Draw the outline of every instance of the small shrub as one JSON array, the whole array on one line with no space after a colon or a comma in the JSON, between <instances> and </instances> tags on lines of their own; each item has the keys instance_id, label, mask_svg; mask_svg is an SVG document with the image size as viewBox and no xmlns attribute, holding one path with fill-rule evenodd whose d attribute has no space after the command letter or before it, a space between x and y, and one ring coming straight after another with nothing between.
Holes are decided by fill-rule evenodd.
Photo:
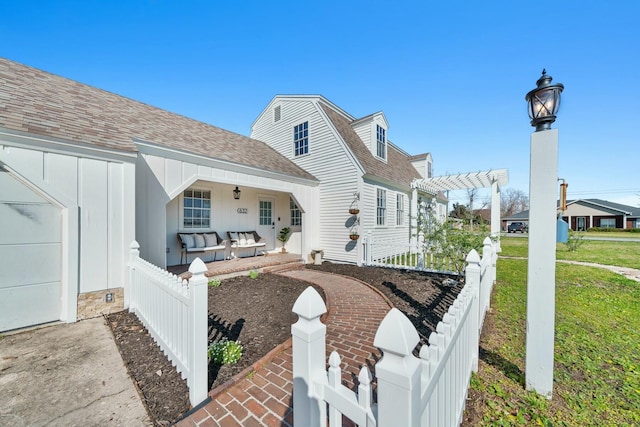
<instances>
[{"instance_id":1,"label":"small shrub","mask_svg":"<svg viewBox=\"0 0 640 427\"><path fill-rule=\"evenodd\" d=\"M231 341L224 337L222 340L210 344L208 350L208 358L215 363L220 365L233 364L238 362L242 355L243 346L241 345L239 341Z\"/></svg>"},{"instance_id":2,"label":"small shrub","mask_svg":"<svg viewBox=\"0 0 640 427\"><path fill-rule=\"evenodd\" d=\"M208 286L213 287L219 287L221 284L221 280L217 278L213 278L209 280L208 285Z\"/></svg>"},{"instance_id":3,"label":"small shrub","mask_svg":"<svg viewBox=\"0 0 640 427\"><path fill-rule=\"evenodd\" d=\"M574 252L578 250L580 246L581 246L585 243L584 236L576 233L570 229L567 241L565 244L568 252Z\"/></svg>"},{"instance_id":4,"label":"small shrub","mask_svg":"<svg viewBox=\"0 0 640 427\"><path fill-rule=\"evenodd\" d=\"M252 279L257 279L259 275L259 272L255 270L251 270L249 273L249 277Z\"/></svg>"}]
</instances>

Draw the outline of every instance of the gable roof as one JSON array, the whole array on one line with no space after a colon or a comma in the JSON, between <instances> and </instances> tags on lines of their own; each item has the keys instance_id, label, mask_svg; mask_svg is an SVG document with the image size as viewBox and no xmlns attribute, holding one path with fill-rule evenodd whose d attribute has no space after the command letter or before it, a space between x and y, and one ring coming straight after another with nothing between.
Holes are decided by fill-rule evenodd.
<instances>
[{"instance_id":1,"label":"gable roof","mask_svg":"<svg viewBox=\"0 0 640 427\"><path fill-rule=\"evenodd\" d=\"M375 158L361 139L353 129L352 124L357 121L350 116L346 116L343 112L325 99L320 97L321 102L320 105L335 128L363 168L366 175L367 174L404 187L410 187L412 180L421 178L421 176L411 163L411 157L390 142L388 140L387 157L387 163L383 162Z\"/></svg>"},{"instance_id":2,"label":"gable roof","mask_svg":"<svg viewBox=\"0 0 640 427\"><path fill-rule=\"evenodd\" d=\"M600 199L576 199L574 200L568 200L566 205L576 204L578 203L591 205L597 207L618 211L620 214L627 215L628 218L640 218L640 208L616 203ZM501 219L505 220L522 219L528 220L529 210L526 210ZM559 200L558 205L559 207Z\"/></svg>"},{"instance_id":3,"label":"gable roof","mask_svg":"<svg viewBox=\"0 0 640 427\"><path fill-rule=\"evenodd\" d=\"M597 207L609 209L614 210L631 217L640 217L640 207L635 207L612 202L600 199L577 199L567 201L567 205L577 203L588 204Z\"/></svg>"},{"instance_id":4,"label":"gable roof","mask_svg":"<svg viewBox=\"0 0 640 427\"><path fill-rule=\"evenodd\" d=\"M0 128L47 137L58 138L78 143L131 152L137 151L134 139L142 140L159 145L251 167L315 181L313 176L263 142L244 136L118 95L8 60L0 57Z\"/></svg>"}]
</instances>

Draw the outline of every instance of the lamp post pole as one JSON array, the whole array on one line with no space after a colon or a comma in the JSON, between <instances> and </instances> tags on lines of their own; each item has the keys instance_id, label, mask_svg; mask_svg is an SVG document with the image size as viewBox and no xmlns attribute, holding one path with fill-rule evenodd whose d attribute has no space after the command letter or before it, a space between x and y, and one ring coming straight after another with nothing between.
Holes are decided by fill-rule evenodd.
<instances>
[{"instance_id":1,"label":"lamp post pole","mask_svg":"<svg viewBox=\"0 0 640 427\"><path fill-rule=\"evenodd\" d=\"M550 399L552 395L553 383L555 310L556 225L558 161L558 130L550 128L559 107L560 93L563 89L562 84L550 85L551 77L544 71L537 83L538 87L527 94L531 123L537 130L531 134L530 149L530 186L529 190L530 204L528 250L526 358L525 375L526 388L545 396Z\"/></svg>"}]
</instances>

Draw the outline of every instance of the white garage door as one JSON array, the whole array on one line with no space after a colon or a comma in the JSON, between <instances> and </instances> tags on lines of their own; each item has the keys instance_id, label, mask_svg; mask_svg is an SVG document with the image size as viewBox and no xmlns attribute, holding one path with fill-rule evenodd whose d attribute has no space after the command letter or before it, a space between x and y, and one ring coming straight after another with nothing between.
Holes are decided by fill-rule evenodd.
<instances>
[{"instance_id":1,"label":"white garage door","mask_svg":"<svg viewBox=\"0 0 640 427\"><path fill-rule=\"evenodd\" d=\"M8 173L0 170L0 331L14 329L59 320L61 311L61 210Z\"/></svg>"}]
</instances>

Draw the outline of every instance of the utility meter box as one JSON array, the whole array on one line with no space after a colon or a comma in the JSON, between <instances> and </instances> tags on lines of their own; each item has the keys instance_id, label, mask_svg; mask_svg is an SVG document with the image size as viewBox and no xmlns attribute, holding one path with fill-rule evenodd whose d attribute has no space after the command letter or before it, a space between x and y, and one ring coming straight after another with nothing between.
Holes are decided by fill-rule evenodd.
<instances>
[{"instance_id":1,"label":"utility meter box","mask_svg":"<svg viewBox=\"0 0 640 427\"><path fill-rule=\"evenodd\" d=\"M569 228L569 224L562 219L563 218L558 218L557 223L557 242L563 243L567 243L568 239Z\"/></svg>"}]
</instances>

